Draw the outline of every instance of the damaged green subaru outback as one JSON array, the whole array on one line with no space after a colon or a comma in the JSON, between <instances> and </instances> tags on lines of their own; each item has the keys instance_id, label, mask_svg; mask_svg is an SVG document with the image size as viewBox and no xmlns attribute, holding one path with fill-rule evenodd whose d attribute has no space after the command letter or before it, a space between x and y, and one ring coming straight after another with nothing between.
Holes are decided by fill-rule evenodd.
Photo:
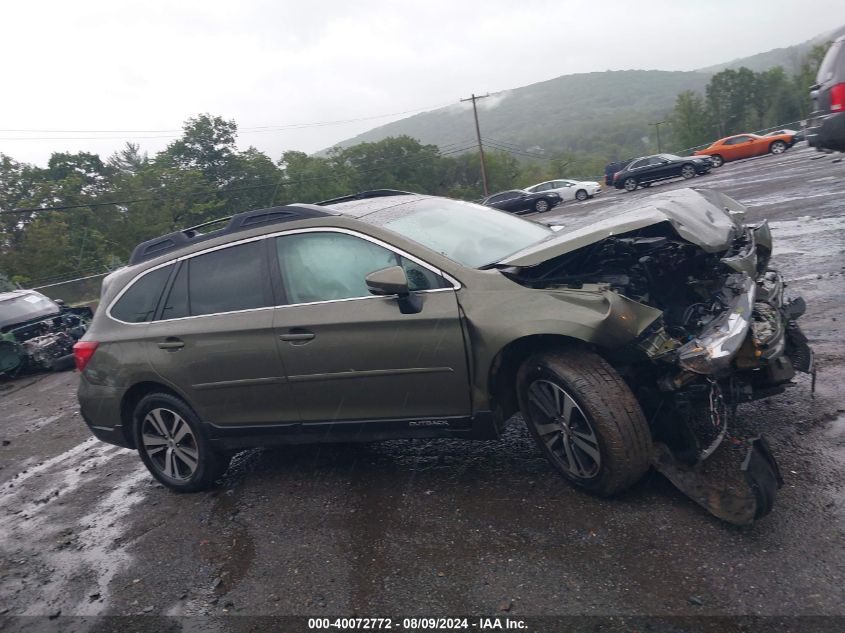
<instances>
[{"instance_id":1,"label":"damaged green subaru outback","mask_svg":"<svg viewBox=\"0 0 845 633\"><path fill-rule=\"evenodd\" d=\"M382 189L314 204L295 204L248 212L146 241L135 248L128 266L110 274L103 283L100 306L86 335L75 347L82 414L94 435L104 441L135 449L154 477L175 491L196 491L210 486L226 469L231 455L244 448L282 443L338 442L441 437L494 440L519 411L542 452L561 475L580 488L599 495L613 495L628 488L653 466L712 513L734 523L749 523L769 512L782 478L763 437L747 438L736 464L714 459L730 430L736 404L780 393L798 371L813 373L813 355L795 320L805 311L802 299L785 300L782 277L768 266L773 244L767 223L745 226L743 205L715 191L682 189L621 205L600 222L571 223L560 230L467 202Z\"/></svg>"}]
</instances>

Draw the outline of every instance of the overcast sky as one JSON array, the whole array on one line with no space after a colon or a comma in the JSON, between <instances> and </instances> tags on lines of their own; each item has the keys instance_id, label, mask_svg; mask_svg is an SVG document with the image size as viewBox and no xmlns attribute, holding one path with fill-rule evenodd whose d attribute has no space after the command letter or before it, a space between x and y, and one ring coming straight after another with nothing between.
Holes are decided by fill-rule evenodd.
<instances>
[{"instance_id":1,"label":"overcast sky","mask_svg":"<svg viewBox=\"0 0 845 633\"><path fill-rule=\"evenodd\" d=\"M239 146L254 145L277 160L284 150L295 149L312 152L402 116L381 116L449 105L470 94L504 90L571 73L625 69L690 70L801 42L845 23L845 3L841 0L709 0L701 3L676 0L631 1L397 0L228 1L4 0L0 5L0 49L3 61L0 100L0 151L18 160L44 165L52 151L92 151L106 157L132 136L151 154L163 148L188 117L204 112L235 119L241 129ZM247 128L343 121L368 117L380 118L294 129L251 131Z\"/></svg>"}]
</instances>

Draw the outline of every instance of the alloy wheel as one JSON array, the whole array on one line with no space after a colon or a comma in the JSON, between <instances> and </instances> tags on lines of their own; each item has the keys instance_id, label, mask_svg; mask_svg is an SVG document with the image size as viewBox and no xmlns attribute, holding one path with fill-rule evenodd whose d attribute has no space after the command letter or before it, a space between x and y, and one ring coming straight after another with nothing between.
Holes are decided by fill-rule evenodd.
<instances>
[{"instance_id":1,"label":"alloy wheel","mask_svg":"<svg viewBox=\"0 0 845 633\"><path fill-rule=\"evenodd\" d=\"M535 210L538 212L542 212L540 213L547 211L549 207L549 204L544 200L538 200L535 204Z\"/></svg>"},{"instance_id":2,"label":"alloy wheel","mask_svg":"<svg viewBox=\"0 0 845 633\"><path fill-rule=\"evenodd\" d=\"M624 182L624 187L627 191L631 192L637 189L638 184L635 178L627 178Z\"/></svg>"},{"instance_id":3,"label":"alloy wheel","mask_svg":"<svg viewBox=\"0 0 845 633\"><path fill-rule=\"evenodd\" d=\"M546 448L570 476L579 479L590 479L597 476L601 468L601 458L597 436L588 418L572 397L560 386L548 380L537 380L530 385L527 393L535 429Z\"/></svg>"},{"instance_id":4,"label":"alloy wheel","mask_svg":"<svg viewBox=\"0 0 845 633\"><path fill-rule=\"evenodd\" d=\"M780 154L784 152L786 148L785 143L777 141L771 145L771 154Z\"/></svg>"},{"instance_id":5,"label":"alloy wheel","mask_svg":"<svg viewBox=\"0 0 845 633\"><path fill-rule=\"evenodd\" d=\"M199 459L199 451L195 437L189 425L178 413L166 408L157 408L152 410L144 417L142 425L142 434L143 448L153 465L163 474L172 479L182 481L189 479L197 470Z\"/></svg>"},{"instance_id":6,"label":"alloy wheel","mask_svg":"<svg viewBox=\"0 0 845 633\"><path fill-rule=\"evenodd\" d=\"M582 190L580 190L576 193L576 197L579 201L583 201L586 200L588 196L586 192Z\"/></svg>"},{"instance_id":7,"label":"alloy wheel","mask_svg":"<svg viewBox=\"0 0 845 633\"><path fill-rule=\"evenodd\" d=\"M681 171L682 177L686 179L692 179L695 175L695 170L693 166L689 165L684 165Z\"/></svg>"}]
</instances>

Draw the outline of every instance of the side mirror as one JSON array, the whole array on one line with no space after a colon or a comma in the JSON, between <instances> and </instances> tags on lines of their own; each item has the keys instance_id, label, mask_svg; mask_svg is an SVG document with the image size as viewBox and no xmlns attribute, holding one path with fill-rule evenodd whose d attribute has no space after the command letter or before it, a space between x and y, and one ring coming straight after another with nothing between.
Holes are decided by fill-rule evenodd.
<instances>
[{"instance_id":1,"label":"side mirror","mask_svg":"<svg viewBox=\"0 0 845 633\"><path fill-rule=\"evenodd\" d=\"M402 297L409 295L409 289L407 277L403 268L399 266L394 266L382 269L369 273L365 279L368 290L371 294L380 296L395 295Z\"/></svg>"},{"instance_id":2,"label":"side mirror","mask_svg":"<svg viewBox=\"0 0 845 633\"><path fill-rule=\"evenodd\" d=\"M372 295L385 296L396 295L401 314L415 314L421 312L423 305L423 298L418 294L410 294L407 277L403 268L399 266L393 266L372 272L365 277L367 288Z\"/></svg>"}]
</instances>

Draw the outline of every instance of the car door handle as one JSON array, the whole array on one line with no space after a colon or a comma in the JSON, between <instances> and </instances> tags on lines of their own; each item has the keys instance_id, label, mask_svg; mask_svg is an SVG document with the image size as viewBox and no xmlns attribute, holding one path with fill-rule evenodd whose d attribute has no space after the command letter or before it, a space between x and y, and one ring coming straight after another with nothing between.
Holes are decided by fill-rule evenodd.
<instances>
[{"instance_id":1,"label":"car door handle","mask_svg":"<svg viewBox=\"0 0 845 633\"><path fill-rule=\"evenodd\" d=\"M300 342L307 341L311 340L315 338L315 334L313 332L303 331L292 331L285 334L281 334L279 337L281 341L296 342Z\"/></svg>"},{"instance_id":2,"label":"car door handle","mask_svg":"<svg viewBox=\"0 0 845 633\"><path fill-rule=\"evenodd\" d=\"M158 343L158 348L165 350L178 350L184 348L185 344L182 340L175 337L169 337L164 340Z\"/></svg>"}]
</instances>

